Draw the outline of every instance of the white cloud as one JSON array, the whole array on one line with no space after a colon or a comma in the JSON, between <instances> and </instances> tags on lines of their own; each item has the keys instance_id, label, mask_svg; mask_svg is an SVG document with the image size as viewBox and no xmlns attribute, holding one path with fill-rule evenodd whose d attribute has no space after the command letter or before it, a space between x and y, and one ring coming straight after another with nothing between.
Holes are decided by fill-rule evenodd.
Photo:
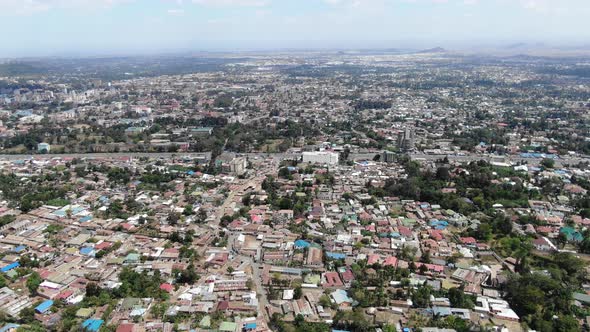
<instances>
[{"instance_id":1,"label":"white cloud","mask_svg":"<svg viewBox=\"0 0 590 332\"><path fill-rule=\"evenodd\" d=\"M250 7L261 7L268 6L271 2L271 0L192 0L193 3L206 6L227 7L227 6Z\"/></svg>"},{"instance_id":2,"label":"white cloud","mask_svg":"<svg viewBox=\"0 0 590 332\"><path fill-rule=\"evenodd\" d=\"M185 14L185 10L181 9L170 9L166 11L169 15L176 16L183 16Z\"/></svg>"},{"instance_id":3,"label":"white cloud","mask_svg":"<svg viewBox=\"0 0 590 332\"><path fill-rule=\"evenodd\" d=\"M132 0L0 0L0 13L3 15L27 15L46 11L57 8L89 9L93 9L108 8L121 3L134 1Z\"/></svg>"}]
</instances>

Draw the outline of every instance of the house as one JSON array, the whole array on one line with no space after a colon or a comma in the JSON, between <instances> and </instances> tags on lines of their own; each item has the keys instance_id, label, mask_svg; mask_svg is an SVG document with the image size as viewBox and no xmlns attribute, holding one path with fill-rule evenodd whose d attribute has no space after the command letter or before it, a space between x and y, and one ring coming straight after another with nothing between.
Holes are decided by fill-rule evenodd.
<instances>
[{"instance_id":1,"label":"house","mask_svg":"<svg viewBox=\"0 0 590 332\"><path fill-rule=\"evenodd\" d=\"M349 267L341 267L340 266L339 271L341 278L341 280L348 286L350 286L351 282L354 281L355 277L353 272L352 271Z\"/></svg>"},{"instance_id":2,"label":"house","mask_svg":"<svg viewBox=\"0 0 590 332\"><path fill-rule=\"evenodd\" d=\"M53 305L54 302L51 300L47 300L43 302L36 307L35 306L35 311L40 314L44 314L48 312Z\"/></svg>"},{"instance_id":3,"label":"house","mask_svg":"<svg viewBox=\"0 0 590 332\"><path fill-rule=\"evenodd\" d=\"M103 325L104 321L100 319L88 319L82 323L82 326L85 331L93 332L97 332L99 331L101 326Z\"/></svg>"},{"instance_id":4,"label":"house","mask_svg":"<svg viewBox=\"0 0 590 332\"><path fill-rule=\"evenodd\" d=\"M557 247L546 237L542 236L543 237L539 237L533 241L534 248L540 251L556 251Z\"/></svg>"},{"instance_id":5,"label":"house","mask_svg":"<svg viewBox=\"0 0 590 332\"><path fill-rule=\"evenodd\" d=\"M160 289L166 291L168 293L172 293L174 289L174 286L168 283L164 283L160 285Z\"/></svg>"},{"instance_id":6,"label":"house","mask_svg":"<svg viewBox=\"0 0 590 332\"><path fill-rule=\"evenodd\" d=\"M344 285L344 284L341 280L338 273L336 272L326 272L322 274L322 286L326 288L341 287L345 286Z\"/></svg>"},{"instance_id":7,"label":"house","mask_svg":"<svg viewBox=\"0 0 590 332\"><path fill-rule=\"evenodd\" d=\"M346 290L339 289L337 290L336 290L330 294L334 301L341 309L345 308L349 308L353 306L353 301L347 294Z\"/></svg>"},{"instance_id":8,"label":"house","mask_svg":"<svg viewBox=\"0 0 590 332\"><path fill-rule=\"evenodd\" d=\"M308 249L306 263L309 266L318 266L318 267L323 265L323 259L322 261L323 254L321 249L316 247L309 247Z\"/></svg>"}]
</instances>

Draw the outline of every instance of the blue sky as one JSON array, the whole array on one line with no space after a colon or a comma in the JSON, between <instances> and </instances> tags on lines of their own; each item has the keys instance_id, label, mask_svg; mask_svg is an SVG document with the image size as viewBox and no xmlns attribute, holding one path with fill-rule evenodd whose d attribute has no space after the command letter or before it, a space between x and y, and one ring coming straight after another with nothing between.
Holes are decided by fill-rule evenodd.
<instances>
[{"instance_id":1,"label":"blue sky","mask_svg":"<svg viewBox=\"0 0 590 332\"><path fill-rule=\"evenodd\" d=\"M590 0L0 0L0 27L3 36L0 49L0 57L47 55L94 55L136 53L155 53L217 49L228 50L291 48L425 47L462 45L507 44L518 42L536 42L570 44L590 43Z\"/></svg>"}]
</instances>

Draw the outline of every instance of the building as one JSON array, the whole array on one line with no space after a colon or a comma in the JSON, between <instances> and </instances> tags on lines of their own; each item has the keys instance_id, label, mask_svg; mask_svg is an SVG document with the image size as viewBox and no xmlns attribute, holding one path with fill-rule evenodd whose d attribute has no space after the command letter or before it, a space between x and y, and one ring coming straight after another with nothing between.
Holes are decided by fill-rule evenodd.
<instances>
[{"instance_id":1,"label":"building","mask_svg":"<svg viewBox=\"0 0 590 332\"><path fill-rule=\"evenodd\" d=\"M213 128L211 127L200 127L198 128L192 128L188 131L190 131L190 136L193 137L207 137L211 135L213 131Z\"/></svg>"},{"instance_id":2,"label":"building","mask_svg":"<svg viewBox=\"0 0 590 332\"><path fill-rule=\"evenodd\" d=\"M242 157L237 157L232 160L231 160L229 164L231 173L239 176L244 174L246 170L247 166L247 162L246 158Z\"/></svg>"},{"instance_id":3,"label":"building","mask_svg":"<svg viewBox=\"0 0 590 332\"><path fill-rule=\"evenodd\" d=\"M317 151L313 152L303 152L303 163L312 163L332 165L337 165L339 161L339 154L334 152L322 151Z\"/></svg>"},{"instance_id":4,"label":"building","mask_svg":"<svg viewBox=\"0 0 590 332\"><path fill-rule=\"evenodd\" d=\"M388 151L383 151L381 158L382 162L391 163L395 162L396 155L394 152Z\"/></svg>"},{"instance_id":5,"label":"building","mask_svg":"<svg viewBox=\"0 0 590 332\"><path fill-rule=\"evenodd\" d=\"M37 147L37 151L41 153L46 153L50 152L50 144L46 143L39 143Z\"/></svg>"},{"instance_id":6,"label":"building","mask_svg":"<svg viewBox=\"0 0 590 332\"><path fill-rule=\"evenodd\" d=\"M403 132L399 134L398 139L398 148L402 151L410 151L415 149L415 134L414 130L410 128L406 128Z\"/></svg>"}]
</instances>

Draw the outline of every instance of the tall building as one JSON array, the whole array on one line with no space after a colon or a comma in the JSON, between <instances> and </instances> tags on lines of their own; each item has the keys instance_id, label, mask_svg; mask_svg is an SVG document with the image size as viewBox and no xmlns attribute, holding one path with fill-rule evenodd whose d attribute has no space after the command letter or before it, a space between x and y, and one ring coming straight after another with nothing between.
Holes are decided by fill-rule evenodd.
<instances>
[{"instance_id":1,"label":"tall building","mask_svg":"<svg viewBox=\"0 0 590 332\"><path fill-rule=\"evenodd\" d=\"M239 176L240 175L244 174L246 171L247 166L247 162L246 158L242 157L237 157L230 161L230 171L231 173Z\"/></svg>"},{"instance_id":2,"label":"tall building","mask_svg":"<svg viewBox=\"0 0 590 332\"><path fill-rule=\"evenodd\" d=\"M395 162L396 153L389 151L383 151L381 158L382 161L387 163L391 163Z\"/></svg>"},{"instance_id":3,"label":"tall building","mask_svg":"<svg viewBox=\"0 0 590 332\"><path fill-rule=\"evenodd\" d=\"M303 163L312 163L323 164L334 165L338 164L339 160L339 154L337 153L325 151L319 151L315 152L303 152Z\"/></svg>"},{"instance_id":4,"label":"tall building","mask_svg":"<svg viewBox=\"0 0 590 332\"><path fill-rule=\"evenodd\" d=\"M413 129L411 128L406 128L403 132L399 134L398 139L398 148L402 151L410 151L415 149L415 133Z\"/></svg>"}]
</instances>

